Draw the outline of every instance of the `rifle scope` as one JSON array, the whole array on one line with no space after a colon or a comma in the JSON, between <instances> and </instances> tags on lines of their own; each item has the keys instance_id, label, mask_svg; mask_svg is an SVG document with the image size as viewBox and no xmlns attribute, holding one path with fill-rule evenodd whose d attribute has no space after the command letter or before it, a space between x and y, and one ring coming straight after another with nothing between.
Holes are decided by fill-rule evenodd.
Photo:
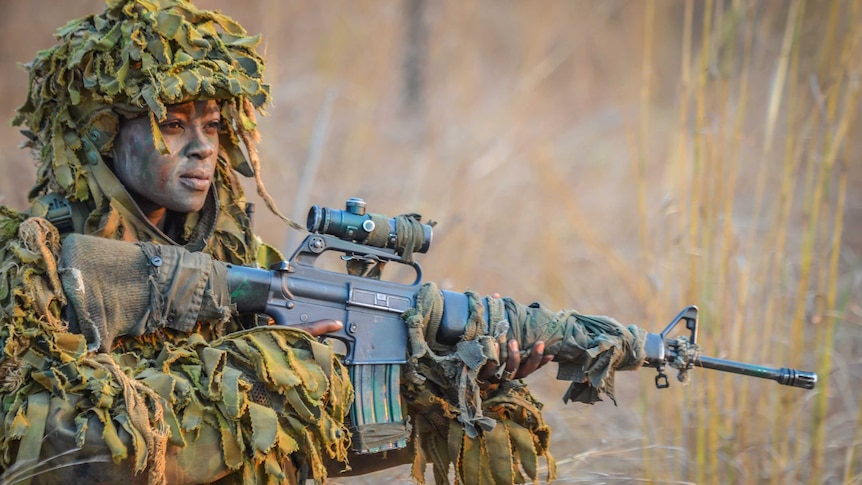
<instances>
[{"instance_id":1,"label":"rifle scope","mask_svg":"<svg viewBox=\"0 0 862 485\"><path fill-rule=\"evenodd\" d=\"M431 225L418 222L419 215L411 214L390 218L380 214L366 213L366 202L360 198L352 198L346 201L346 211L313 205L309 211L307 219L307 229L311 232L330 235L348 241L376 247L394 249L399 255L411 247L414 252L425 253L430 247L433 234Z\"/></svg>"}]
</instances>

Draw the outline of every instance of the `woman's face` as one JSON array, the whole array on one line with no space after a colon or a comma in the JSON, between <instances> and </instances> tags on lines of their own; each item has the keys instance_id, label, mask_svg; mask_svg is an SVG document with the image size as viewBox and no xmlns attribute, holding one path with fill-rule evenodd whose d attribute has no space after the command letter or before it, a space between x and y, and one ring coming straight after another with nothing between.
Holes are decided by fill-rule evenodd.
<instances>
[{"instance_id":1,"label":"woman's face","mask_svg":"<svg viewBox=\"0 0 862 485\"><path fill-rule=\"evenodd\" d=\"M190 213L198 211L203 207L214 176L219 148L220 108L215 100L186 102L168 107L167 118L158 124L170 154L163 155L156 149L148 116L122 120L116 142L113 170L148 218L153 222L163 219L165 209L181 213Z\"/></svg>"}]
</instances>

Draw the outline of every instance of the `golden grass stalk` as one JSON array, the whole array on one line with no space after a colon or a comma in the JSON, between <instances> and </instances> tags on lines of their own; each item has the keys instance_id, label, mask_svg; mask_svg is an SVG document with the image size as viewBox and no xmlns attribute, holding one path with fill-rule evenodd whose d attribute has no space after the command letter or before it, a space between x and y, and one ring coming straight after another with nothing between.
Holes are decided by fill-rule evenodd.
<instances>
[{"instance_id":1,"label":"golden grass stalk","mask_svg":"<svg viewBox=\"0 0 862 485\"><path fill-rule=\"evenodd\" d=\"M804 3L797 1L792 4L788 14L782 45L782 52L776 70L780 74L781 80L773 83L767 120L764 156L768 157L771 151L771 137L774 129L777 106L773 101L780 98L784 84L788 85L786 117L788 125L785 141L785 168L798 142L799 114L804 111L801 105L799 93L798 78L800 47L796 39L804 18ZM786 473L795 473L793 466L795 462L791 457L793 452L792 435L795 431L793 423L788 423L781 417L794 415L798 411L797 402L787 390L783 389L774 393L772 403L777 412L772 419L773 435L772 446L777 447L770 476L772 484L787 482ZM795 349L801 336L793 332L795 320L791 320L790 347L795 350L781 352L783 345L775 354L783 360L797 354ZM807 291L810 260L800 262L797 288L801 291ZM787 241L793 228L786 220L770 228L776 232L775 240ZM762 187L758 187L758 198L755 209L757 216L761 208ZM776 322L769 320L766 326L766 335L772 335ZM782 305L777 313L776 318L782 320L787 318ZM789 182L795 184L794 176L791 171ZM776 264L783 265L784 261L776 261ZM789 77L789 82L785 81L784 77ZM804 202L804 207L810 206Z\"/></svg>"},{"instance_id":2,"label":"golden grass stalk","mask_svg":"<svg viewBox=\"0 0 862 485\"><path fill-rule=\"evenodd\" d=\"M705 260L702 256L705 250L703 230L701 223L702 195L705 181L704 172L704 165L707 155L707 143L705 131L708 127L707 117L707 76L710 66L710 53L713 5L712 0L704 2L703 11L701 48L695 96L696 104L694 153L692 163L692 185L694 189L690 194L689 209L689 227L688 236L690 253L688 293L689 301L701 301L703 293L700 281L702 274L702 265ZM694 480L699 483L704 483L707 475L708 458L707 431L709 426L708 413L702 411L697 413L695 421L695 466ZM710 397L707 391L706 398Z\"/></svg>"},{"instance_id":3,"label":"golden grass stalk","mask_svg":"<svg viewBox=\"0 0 862 485\"><path fill-rule=\"evenodd\" d=\"M689 114L689 103L693 89L692 76L692 57L694 14L694 0L686 0L684 7L681 46L681 82L679 96L679 108L676 138L676 152L670 163L669 170L671 174L687 173L686 161L688 150L687 122ZM689 446L686 430L689 413L679 414L679 409L687 409L694 403L686 393L678 409L668 410L663 409L658 413L663 422L667 423L674 443L684 449ZM675 195L681 199L680 195L688 193L684 178L673 175L671 186ZM671 470L675 476L690 476L688 460L680 460L678 465ZM646 416L650 413L650 394L656 390L644 385L641 398L643 408L647 411ZM661 265L665 269L660 273L662 281L672 281L675 277L671 264ZM670 307L672 303L669 289L664 289L664 295L659 300L664 308ZM671 247L659 248L664 253L674 251L672 242L665 240L663 243ZM682 227L670 227L671 233L682 233ZM650 441L652 434L647 434L644 441ZM644 458L650 461L651 455Z\"/></svg>"},{"instance_id":4,"label":"golden grass stalk","mask_svg":"<svg viewBox=\"0 0 862 485\"><path fill-rule=\"evenodd\" d=\"M655 19L655 0L651 0L647 3L644 18L644 32L643 57L641 71L640 121L637 151L631 158L633 165L632 170L635 174L636 194L638 221L638 233L643 253L643 267L648 268L653 267L653 255L650 249L651 245L648 236L647 222L649 218L646 199L646 148L650 135L649 129L650 123L650 104L651 100L650 91L653 66L654 31ZM645 476L653 476L654 472L652 468L652 448L647 437L654 435L655 431L651 425L651 420L644 420L645 441L642 448L643 460L643 472ZM650 298L647 303L646 314L648 320L656 320L658 298ZM646 393L650 392L647 388L641 387L641 401L642 408L648 400Z\"/></svg>"},{"instance_id":5,"label":"golden grass stalk","mask_svg":"<svg viewBox=\"0 0 862 485\"><path fill-rule=\"evenodd\" d=\"M823 316L822 335L818 342L823 350L818 368L819 375L824 376L813 414L813 440L812 477L819 477L824 469L824 457L826 445L826 419L828 412L829 378L832 368L832 351L834 347L834 337L837 318L840 313L836 307L836 297L838 290L839 257L843 225L843 217L846 200L847 178L846 168L844 162L839 162L837 189L831 235L829 243L829 262L825 276L825 297L827 310ZM855 119L855 111L859 98L859 90L858 81L853 81L843 89L830 89L833 100L841 98L840 105L844 107L841 118L838 122L834 137L829 139L824 157L824 171L826 166L831 170L841 149L843 139ZM858 73L856 64L860 51L860 28L858 24L853 26L853 31L846 37L837 68L841 71L847 70L850 76L838 76L837 79L847 79ZM838 103L832 102L829 106L831 116Z\"/></svg>"},{"instance_id":6,"label":"golden grass stalk","mask_svg":"<svg viewBox=\"0 0 862 485\"><path fill-rule=\"evenodd\" d=\"M744 335L746 327L742 308L748 307L749 283L750 272L748 262L729 257L740 243L735 234L733 223L725 222L722 246L722 253L726 254L725 263L721 268L719 279L719 288L725 288L729 283L729 276L732 268L730 262L735 261L738 268L736 303L727 318L732 319L730 349L739 350L740 359L749 360L753 357L746 350ZM728 177L732 183L725 196L724 221L731 221L733 216L735 183L738 173L740 155L739 151L743 134L745 116L748 106L749 80L754 32L752 22L748 22L745 27L739 89L737 115L734 121L732 140L733 147L731 151L733 157L732 170ZM746 379L741 385L739 396L735 399L725 401L735 409L741 409L749 403L748 383ZM736 5L733 7L743 19L752 16L753 8L750 4L746 6ZM731 414L727 412L723 425L726 430L734 429L736 423ZM746 429L742 426L737 433L737 440L742 443L747 443ZM736 481L737 477L736 469L730 468L729 481ZM723 385L726 389L732 387L732 377L728 375ZM727 298L724 304L731 308L731 299ZM732 293L729 288L726 294Z\"/></svg>"},{"instance_id":7,"label":"golden grass stalk","mask_svg":"<svg viewBox=\"0 0 862 485\"><path fill-rule=\"evenodd\" d=\"M832 370L832 360L835 330L838 312L824 312L822 323L823 327L822 336L817 340L819 349L823 349L817 369L818 375L823 377L820 383L819 393L815 401L812 422L813 433L812 446L813 455L811 458L812 464L810 477L814 480L822 475L824 471L824 457L826 449L826 420L828 413L828 403L830 384L829 376ZM841 236L843 231L843 216L846 200L847 178L846 169L841 167L837 190L837 199L834 214L833 228L829 251L830 255L827 274L825 307L829 309L836 309L836 296L838 289L837 279L839 271L838 266Z\"/></svg>"}]
</instances>

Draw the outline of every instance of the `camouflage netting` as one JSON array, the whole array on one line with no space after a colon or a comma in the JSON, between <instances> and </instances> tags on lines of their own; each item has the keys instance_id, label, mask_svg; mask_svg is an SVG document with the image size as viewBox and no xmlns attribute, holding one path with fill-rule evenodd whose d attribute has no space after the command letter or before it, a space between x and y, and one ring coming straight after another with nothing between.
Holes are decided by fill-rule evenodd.
<instances>
[{"instance_id":1,"label":"camouflage netting","mask_svg":"<svg viewBox=\"0 0 862 485\"><path fill-rule=\"evenodd\" d=\"M280 483L293 480L299 464L309 464L311 476L322 479L327 475L320 452L344 463L350 436L343 424L353 397L346 371L330 350L303 332L284 327L264 327L231 334L206 342L204 329L185 335L167 331L127 340L110 354L88 353L84 336L68 332L60 313L66 301L57 277L56 258L61 243L55 228L41 218L25 218L4 208L0 218L0 256L3 262L0 283L0 344L3 350L0 366L2 433L0 437L0 469L9 481L38 474L68 463L70 459L97 462L104 458L86 452L91 448L109 453L109 459L128 468L130 473L147 472L149 483L178 482L177 475L194 482L197 472L211 479L214 470L223 474L233 470L236 483ZM174 468L166 475L165 453L171 445ZM83 478L78 466L62 475ZM52 437L41 444L43 432ZM82 454L68 455L78 447Z\"/></svg>"}]
</instances>

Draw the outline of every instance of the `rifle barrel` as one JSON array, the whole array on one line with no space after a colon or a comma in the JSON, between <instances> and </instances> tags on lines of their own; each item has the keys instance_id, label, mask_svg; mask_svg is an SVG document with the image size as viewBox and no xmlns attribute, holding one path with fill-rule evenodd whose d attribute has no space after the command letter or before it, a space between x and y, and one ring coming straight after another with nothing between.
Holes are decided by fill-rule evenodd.
<instances>
[{"instance_id":1,"label":"rifle barrel","mask_svg":"<svg viewBox=\"0 0 862 485\"><path fill-rule=\"evenodd\" d=\"M757 365L704 356L700 356L692 362L695 366L761 378L773 380L780 384L807 389L813 389L817 381L817 377L816 373L787 368L776 369Z\"/></svg>"}]
</instances>

